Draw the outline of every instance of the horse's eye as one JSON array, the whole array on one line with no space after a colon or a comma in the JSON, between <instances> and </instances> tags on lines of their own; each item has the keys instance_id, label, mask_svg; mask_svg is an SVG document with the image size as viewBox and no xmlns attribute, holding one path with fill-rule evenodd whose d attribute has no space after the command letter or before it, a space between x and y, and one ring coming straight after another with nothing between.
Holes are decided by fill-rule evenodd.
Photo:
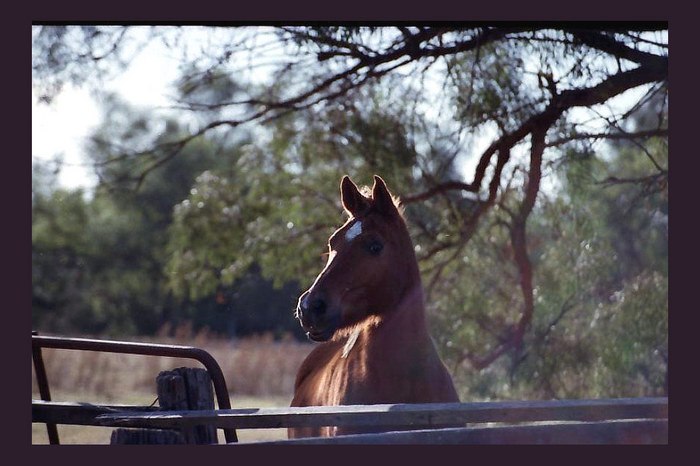
<instances>
[{"instance_id":1,"label":"horse's eye","mask_svg":"<svg viewBox=\"0 0 700 466\"><path fill-rule=\"evenodd\" d=\"M370 254L375 255L379 255L383 248L383 244L378 241L375 240L370 242L367 246L367 250Z\"/></svg>"}]
</instances>

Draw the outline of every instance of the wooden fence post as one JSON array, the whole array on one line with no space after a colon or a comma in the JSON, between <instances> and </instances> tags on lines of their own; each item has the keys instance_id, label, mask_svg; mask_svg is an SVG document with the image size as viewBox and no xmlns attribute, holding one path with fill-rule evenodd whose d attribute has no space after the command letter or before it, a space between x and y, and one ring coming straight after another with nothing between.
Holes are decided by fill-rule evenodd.
<instances>
[{"instance_id":1,"label":"wooden fence post","mask_svg":"<svg viewBox=\"0 0 700 466\"><path fill-rule=\"evenodd\" d=\"M170 371L164 371L159 374L156 379L159 404L162 410L214 410L214 397L211 379L208 372L204 369L198 369L181 367ZM184 431L152 429L117 429L112 433L111 443L116 444L132 443L169 444L185 443L190 444L210 444L217 443L217 435L216 428L204 425L198 425L191 429L182 429Z\"/></svg>"},{"instance_id":2,"label":"wooden fence post","mask_svg":"<svg viewBox=\"0 0 700 466\"><path fill-rule=\"evenodd\" d=\"M155 429L132 429L121 428L113 430L110 440L110 444L163 444L186 444L185 439L181 432L175 430Z\"/></svg>"}]
</instances>

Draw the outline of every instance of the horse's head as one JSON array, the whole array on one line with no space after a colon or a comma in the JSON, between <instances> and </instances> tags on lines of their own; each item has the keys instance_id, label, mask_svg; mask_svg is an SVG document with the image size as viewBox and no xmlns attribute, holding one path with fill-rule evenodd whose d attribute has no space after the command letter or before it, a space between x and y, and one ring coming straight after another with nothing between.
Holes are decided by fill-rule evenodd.
<instances>
[{"instance_id":1,"label":"horse's head","mask_svg":"<svg viewBox=\"0 0 700 466\"><path fill-rule=\"evenodd\" d=\"M341 184L341 198L344 209L351 215L348 221L331 235L327 263L309 290L300 296L295 314L309 338L315 341L325 341L333 337L336 331L350 328L368 319L381 320L395 308L402 295L420 280L411 240L402 216L384 182L380 177L375 175L371 196L364 196L347 176L343 177Z\"/></svg>"}]
</instances>

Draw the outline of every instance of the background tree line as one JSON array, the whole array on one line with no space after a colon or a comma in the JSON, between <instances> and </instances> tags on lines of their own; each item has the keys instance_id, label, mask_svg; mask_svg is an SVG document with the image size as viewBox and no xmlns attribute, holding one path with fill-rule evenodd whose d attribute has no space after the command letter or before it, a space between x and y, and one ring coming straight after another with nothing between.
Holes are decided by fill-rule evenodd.
<instances>
[{"instance_id":1,"label":"background tree line","mask_svg":"<svg viewBox=\"0 0 700 466\"><path fill-rule=\"evenodd\" d=\"M291 315L295 298L321 269L326 238L343 221L337 187L343 173L362 183L379 173L403 200L423 277L432 333L464 396L537 398L653 395L667 392L668 342L668 120L667 47L666 24L625 24L595 29L519 24L503 26L427 27L336 27L212 28L209 44L183 64L169 115L129 107L115 96L105 97L104 121L85 147L100 181L92 197L55 187L55 172L36 166L33 175L32 229L33 323L39 330L152 335L163 324L189 320L230 336L267 331L301 334ZM178 50L191 28L154 28L145 36L142 28L42 26L33 31L33 82L46 102L67 82L90 84L98 76L119 71L118 63L137 41L160 41Z\"/></svg>"}]
</instances>

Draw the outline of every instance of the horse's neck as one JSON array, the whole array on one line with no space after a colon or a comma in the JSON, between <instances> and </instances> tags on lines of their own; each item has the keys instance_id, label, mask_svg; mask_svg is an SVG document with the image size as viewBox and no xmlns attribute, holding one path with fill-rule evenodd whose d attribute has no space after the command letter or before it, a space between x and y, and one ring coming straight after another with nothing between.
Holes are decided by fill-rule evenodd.
<instances>
[{"instance_id":1,"label":"horse's neck","mask_svg":"<svg viewBox=\"0 0 700 466\"><path fill-rule=\"evenodd\" d=\"M422 287L419 281L416 286L412 287L402 298L396 308L387 313L381 320L379 324L356 329L349 337L343 351L345 358L351 352L359 340L362 351L355 351L355 356L359 357L363 356L371 360L375 359L373 353L382 355L378 360L385 360L389 357L401 358L416 353L410 349L419 350L432 343L426 326Z\"/></svg>"},{"instance_id":2,"label":"horse's neck","mask_svg":"<svg viewBox=\"0 0 700 466\"><path fill-rule=\"evenodd\" d=\"M383 324L387 332L401 337L401 331L408 332L403 335L420 336L417 332L423 332L427 333L425 318L425 310L423 296L423 289L419 280L408 291L402 298L396 308L389 313Z\"/></svg>"}]
</instances>

